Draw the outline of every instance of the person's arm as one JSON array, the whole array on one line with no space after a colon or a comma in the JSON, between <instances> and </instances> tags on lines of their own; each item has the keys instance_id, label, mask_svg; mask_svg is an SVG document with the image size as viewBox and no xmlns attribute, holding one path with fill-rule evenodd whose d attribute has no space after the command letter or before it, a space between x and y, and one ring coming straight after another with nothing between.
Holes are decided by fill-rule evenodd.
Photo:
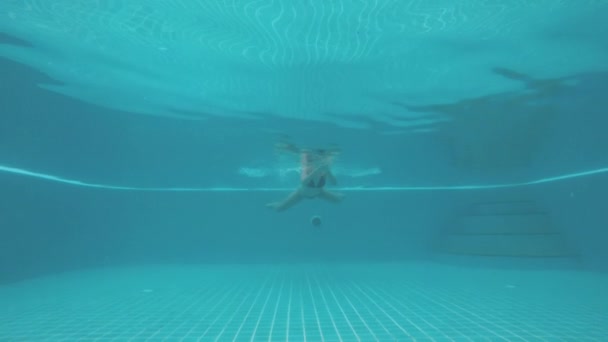
<instances>
[{"instance_id":1,"label":"person's arm","mask_svg":"<svg viewBox=\"0 0 608 342\"><path fill-rule=\"evenodd\" d=\"M279 142L275 144L275 147L278 151L283 152L287 152L296 154L300 154L302 150L300 148L293 144L285 142Z\"/></svg>"}]
</instances>

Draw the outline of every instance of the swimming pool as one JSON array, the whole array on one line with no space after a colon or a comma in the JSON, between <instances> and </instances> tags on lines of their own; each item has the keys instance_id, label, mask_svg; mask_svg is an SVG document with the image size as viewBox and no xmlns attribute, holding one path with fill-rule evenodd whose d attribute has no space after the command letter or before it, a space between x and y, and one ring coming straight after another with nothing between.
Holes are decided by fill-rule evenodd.
<instances>
[{"instance_id":1,"label":"swimming pool","mask_svg":"<svg viewBox=\"0 0 608 342\"><path fill-rule=\"evenodd\" d=\"M601 341L608 333L608 299L604 294L608 284L608 277L579 271L521 271L465 268L429 263L390 264L257 265L207 266L156 266L91 270L50 276L3 286L0 291L3 304L0 310L0 320L5 322L0 329L0 340L77 341L577 341Z\"/></svg>"}]
</instances>

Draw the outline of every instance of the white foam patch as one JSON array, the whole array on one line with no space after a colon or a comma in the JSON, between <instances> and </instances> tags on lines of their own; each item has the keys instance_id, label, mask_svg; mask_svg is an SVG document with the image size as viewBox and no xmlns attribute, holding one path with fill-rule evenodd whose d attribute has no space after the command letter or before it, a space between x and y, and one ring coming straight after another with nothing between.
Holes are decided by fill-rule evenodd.
<instances>
[{"instance_id":1,"label":"white foam patch","mask_svg":"<svg viewBox=\"0 0 608 342\"><path fill-rule=\"evenodd\" d=\"M291 118L328 121L342 126L363 129L370 127L367 117L406 130L419 129L393 117L406 114L403 108L390 105L394 100L416 105L443 103L523 88L521 84L494 74L490 70L495 67L509 68L537 78L569 76L574 73L608 71L608 50L604 44L607 25L599 14L608 11L608 2L591 0L569 1L542 0L532 1L440 0L436 1L390 0L351 1L347 0L277 1L227 1L222 0L188 1L140 0L87 1L59 0L9 1L0 1L0 31L31 42L34 48L0 45L0 55L29 65L66 84L46 88L68 96L111 108L147 114L182 118L166 108L203 112L207 115L232 116L248 112L276 114ZM430 113L421 116L432 126L437 125L441 119ZM596 29L584 31L572 24L573 18ZM350 113L364 120L334 117L330 113Z\"/></svg>"}]
</instances>

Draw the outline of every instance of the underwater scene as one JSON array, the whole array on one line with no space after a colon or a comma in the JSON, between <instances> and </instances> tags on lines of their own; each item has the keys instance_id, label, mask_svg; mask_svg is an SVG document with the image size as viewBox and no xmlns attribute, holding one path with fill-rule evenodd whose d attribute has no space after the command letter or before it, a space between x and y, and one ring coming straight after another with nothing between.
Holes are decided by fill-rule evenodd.
<instances>
[{"instance_id":1,"label":"underwater scene","mask_svg":"<svg viewBox=\"0 0 608 342\"><path fill-rule=\"evenodd\" d=\"M608 0L35 0L1 0L0 5L0 341L542 341L608 341L608 20Z\"/></svg>"}]
</instances>

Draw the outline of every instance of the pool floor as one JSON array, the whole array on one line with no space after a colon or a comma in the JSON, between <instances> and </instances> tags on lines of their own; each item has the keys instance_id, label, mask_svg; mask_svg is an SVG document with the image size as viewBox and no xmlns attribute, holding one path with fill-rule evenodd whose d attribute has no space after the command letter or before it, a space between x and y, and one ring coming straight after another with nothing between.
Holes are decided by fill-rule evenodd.
<instances>
[{"instance_id":1,"label":"pool floor","mask_svg":"<svg viewBox=\"0 0 608 342\"><path fill-rule=\"evenodd\" d=\"M449 267L431 263L403 264L266 265L170 265L100 269L60 274L0 286L0 341L604 341L608 333L608 276L585 272L545 271L514 271Z\"/></svg>"}]
</instances>

